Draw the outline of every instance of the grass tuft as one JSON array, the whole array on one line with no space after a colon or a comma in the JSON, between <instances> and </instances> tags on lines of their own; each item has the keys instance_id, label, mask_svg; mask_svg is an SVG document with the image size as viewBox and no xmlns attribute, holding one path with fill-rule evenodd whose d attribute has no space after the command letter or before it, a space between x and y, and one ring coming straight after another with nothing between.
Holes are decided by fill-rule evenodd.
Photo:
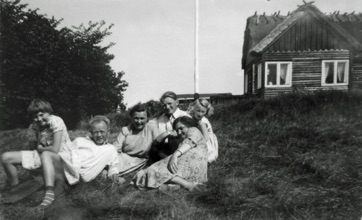
<instances>
[{"instance_id":1,"label":"grass tuft","mask_svg":"<svg viewBox=\"0 0 362 220\"><path fill-rule=\"evenodd\" d=\"M305 95L291 94L268 100L251 99L243 100L236 104L215 106L215 113L210 119L219 141L219 157L217 161L209 165L209 173L208 191L201 193L190 193L184 190L168 192L152 191L139 191L127 184L117 187L110 182L104 182L98 179L86 184L82 183L78 185L62 198L58 198L54 205L44 213L43 219L360 219L362 215L362 111L362 95L332 91ZM11 149L18 150L24 147L25 140L24 129L0 132L1 152ZM8 219L20 219L24 212L32 213L29 200L18 204L3 206L0 213ZM113 139L121 127L128 123L129 117L121 114L111 114ZM84 128L69 133L72 138L84 135ZM28 216L39 217L36 213ZM26 171L21 174L26 179Z\"/></svg>"}]
</instances>

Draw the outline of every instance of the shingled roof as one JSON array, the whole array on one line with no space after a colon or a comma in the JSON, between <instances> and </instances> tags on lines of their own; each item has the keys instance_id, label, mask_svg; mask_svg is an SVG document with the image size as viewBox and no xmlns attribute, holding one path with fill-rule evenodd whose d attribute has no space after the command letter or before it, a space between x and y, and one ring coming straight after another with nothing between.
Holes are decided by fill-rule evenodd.
<instances>
[{"instance_id":1,"label":"shingled roof","mask_svg":"<svg viewBox=\"0 0 362 220\"><path fill-rule=\"evenodd\" d=\"M310 13L315 17L324 21L347 41L353 48L362 49L362 14L346 13L342 14L335 12L328 15L323 14L318 8L308 2L307 4L298 7L297 9L287 16L280 16L276 12L273 16L257 15L252 16L247 19L247 24L244 37L242 67L244 68L246 64L250 62L251 56L265 51L275 40L299 19L303 17L306 13Z\"/></svg>"},{"instance_id":2,"label":"shingled roof","mask_svg":"<svg viewBox=\"0 0 362 220\"><path fill-rule=\"evenodd\" d=\"M266 14L260 15L258 15L254 14L256 15L250 17L247 19L247 23L244 35L243 56L243 63L242 61L243 67L244 67L246 60L251 60L250 53L249 53L251 49L252 48L257 44L269 33L281 23L283 22L286 16L282 16L275 14L270 16L264 15Z\"/></svg>"}]
</instances>

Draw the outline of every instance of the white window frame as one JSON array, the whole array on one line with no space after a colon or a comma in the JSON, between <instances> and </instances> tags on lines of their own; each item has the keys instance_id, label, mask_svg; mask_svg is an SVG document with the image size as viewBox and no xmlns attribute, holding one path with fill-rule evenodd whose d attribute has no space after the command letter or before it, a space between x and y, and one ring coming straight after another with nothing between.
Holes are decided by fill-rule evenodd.
<instances>
[{"instance_id":1,"label":"white window frame","mask_svg":"<svg viewBox=\"0 0 362 220\"><path fill-rule=\"evenodd\" d=\"M262 80L261 82L262 72L262 68L261 64L258 64L257 67L257 79L258 77L257 84L257 89L260 89L261 88L261 84Z\"/></svg>"},{"instance_id":2,"label":"white window frame","mask_svg":"<svg viewBox=\"0 0 362 220\"><path fill-rule=\"evenodd\" d=\"M292 85L292 62L265 62L265 83L264 83L266 88L270 88L287 87L291 87ZM267 74L268 70L267 72L268 66L270 64L277 64L277 68L276 85L268 85L268 81L267 83L268 78L266 74ZM288 82L288 84L286 81L286 85L280 85L280 68L281 64L288 64L288 67L287 74L291 74L290 75Z\"/></svg>"},{"instance_id":3,"label":"white window frame","mask_svg":"<svg viewBox=\"0 0 362 220\"><path fill-rule=\"evenodd\" d=\"M321 81L321 85L324 86L333 86L348 85L349 83L349 60L322 60L322 66ZM342 62L346 63L345 68L346 79L346 83L337 83L337 68L338 62ZM327 62L333 62L334 64L333 82L334 83L325 83L325 63L329 63Z\"/></svg>"},{"instance_id":4,"label":"white window frame","mask_svg":"<svg viewBox=\"0 0 362 220\"><path fill-rule=\"evenodd\" d=\"M256 67L254 63L252 66L252 93L255 94L256 90L255 81L256 75L256 71L255 67Z\"/></svg>"},{"instance_id":5,"label":"white window frame","mask_svg":"<svg viewBox=\"0 0 362 220\"><path fill-rule=\"evenodd\" d=\"M244 74L244 94L247 94L248 92L248 74Z\"/></svg>"}]
</instances>

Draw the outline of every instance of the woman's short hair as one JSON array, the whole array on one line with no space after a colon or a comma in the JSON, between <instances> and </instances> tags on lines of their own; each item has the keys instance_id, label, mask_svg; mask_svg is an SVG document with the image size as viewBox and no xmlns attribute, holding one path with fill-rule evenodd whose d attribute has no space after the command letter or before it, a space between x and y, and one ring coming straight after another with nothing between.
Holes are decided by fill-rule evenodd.
<instances>
[{"instance_id":1,"label":"woman's short hair","mask_svg":"<svg viewBox=\"0 0 362 220\"><path fill-rule=\"evenodd\" d=\"M137 104L131 108L129 113L132 118L135 112L146 112L147 114L148 119L150 116L150 112L146 105L141 103L139 103Z\"/></svg>"},{"instance_id":2,"label":"woman's short hair","mask_svg":"<svg viewBox=\"0 0 362 220\"><path fill-rule=\"evenodd\" d=\"M42 99L34 99L30 104L28 107L27 112L28 115L31 116L40 112L49 113L49 114L53 113L53 109L49 102L46 101Z\"/></svg>"},{"instance_id":3,"label":"woman's short hair","mask_svg":"<svg viewBox=\"0 0 362 220\"><path fill-rule=\"evenodd\" d=\"M187 127L189 128L192 127L197 127L198 125L191 117L187 116L183 116L178 118L173 122L173 129L175 130L176 125L177 123L181 123Z\"/></svg>"},{"instance_id":4,"label":"woman's short hair","mask_svg":"<svg viewBox=\"0 0 362 220\"><path fill-rule=\"evenodd\" d=\"M170 91L165 92L161 97L160 99L161 103L164 99L168 98L171 98L175 100L177 100L177 96L174 92Z\"/></svg>"},{"instance_id":5,"label":"woman's short hair","mask_svg":"<svg viewBox=\"0 0 362 220\"><path fill-rule=\"evenodd\" d=\"M110 119L108 117L101 115L97 115L93 117L89 120L89 124L90 128L88 129L91 129L93 124L103 122L107 125L107 128L110 128Z\"/></svg>"}]
</instances>

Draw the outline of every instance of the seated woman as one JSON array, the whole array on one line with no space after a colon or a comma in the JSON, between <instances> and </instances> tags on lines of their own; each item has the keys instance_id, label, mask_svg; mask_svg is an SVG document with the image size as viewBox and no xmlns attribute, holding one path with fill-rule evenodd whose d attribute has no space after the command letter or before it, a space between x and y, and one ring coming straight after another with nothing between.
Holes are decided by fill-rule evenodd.
<instances>
[{"instance_id":1,"label":"seated woman","mask_svg":"<svg viewBox=\"0 0 362 220\"><path fill-rule=\"evenodd\" d=\"M207 157L207 149L206 142L202 134L197 127L197 124L194 120L187 116L177 118L174 122L173 126L179 136L182 140L177 150L171 155L155 163L146 169L138 172L131 182L140 189L156 189L160 187L164 184L177 184L185 188L190 191L200 190L203 185L201 184L207 181L207 166L208 162Z\"/></svg>"},{"instance_id":2,"label":"seated woman","mask_svg":"<svg viewBox=\"0 0 362 220\"><path fill-rule=\"evenodd\" d=\"M147 122L150 115L145 105L140 103L133 107L130 111L130 115L132 118L132 124L126 127L123 127L116 140L113 144L118 150L118 154L119 162L118 167L120 176L142 168L145 166L148 160L148 155L151 145L153 141L159 134L156 123L152 122Z\"/></svg>"},{"instance_id":3,"label":"seated woman","mask_svg":"<svg viewBox=\"0 0 362 220\"><path fill-rule=\"evenodd\" d=\"M152 120L156 123L158 128L161 134L156 138L155 143L152 147L150 154L150 159L153 161L157 161L170 155L177 149L179 142L177 135L173 129L172 125L174 121L178 118L183 116L187 116L192 117L188 113L179 109L177 95L171 91L167 91L161 96L160 101L163 107L163 113L159 116Z\"/></svg>"}]
</instances>

